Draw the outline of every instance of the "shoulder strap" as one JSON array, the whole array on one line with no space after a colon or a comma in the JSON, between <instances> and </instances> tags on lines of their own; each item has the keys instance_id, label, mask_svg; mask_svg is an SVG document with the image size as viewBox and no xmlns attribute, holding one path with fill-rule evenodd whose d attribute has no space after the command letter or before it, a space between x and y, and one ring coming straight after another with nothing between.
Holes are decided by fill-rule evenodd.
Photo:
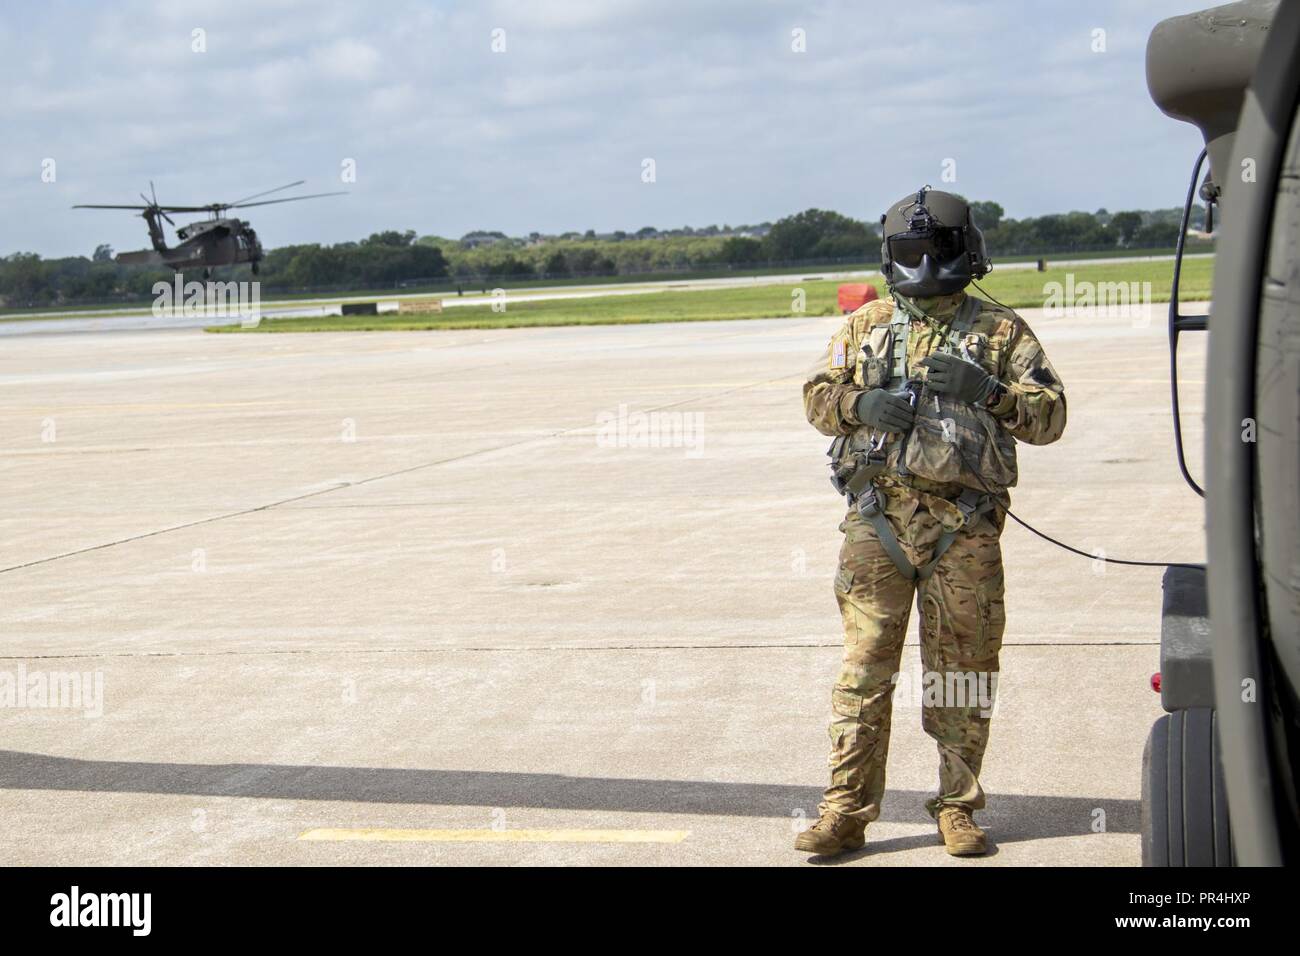
<instances>
[{"instance_id":1,"label":"shoulder strap","mask_svg":"<svg viewBox=\"0 0 1300 956\"><path fill-rule=\"evenodd\" d=\"M963 338L971 329L982 308L982 301L972 296L968 295L961 305L949 328L948 337L949 350L954 354L959 354L962 350Z\"/></svg>"},{"instance_id":2,"label":"shoulder strap","mask_svg":"<svg viewBox=\"0 0 1300 956\"><path fill-rule=\"evenodd\" d=\"M982 308L982 301L972 296L968 295L959 308L951 327L954 333L959 332L963 335L971 329Z\"/></svg>"},{"instance_id":3,"label":"shoulder strap","mask_svg":"<svg viewBox=\"0 0 1300 956\"><path fill-rule=\"evenodd\" d=\"M892 337L892 358L890 387L894 388L900 385L906 377L906 358L910 324L910 316L896 301L890 324Z\"/></svg>"}]
</instances>

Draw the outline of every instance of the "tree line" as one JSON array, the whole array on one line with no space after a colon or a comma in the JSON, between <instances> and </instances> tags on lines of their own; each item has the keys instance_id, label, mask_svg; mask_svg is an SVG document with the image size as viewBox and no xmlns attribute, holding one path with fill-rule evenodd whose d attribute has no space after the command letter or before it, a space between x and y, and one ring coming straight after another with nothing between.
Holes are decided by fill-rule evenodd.
<instances>
[{"instance_id":1,"label":"tree line","mask_svg":"<svg viewBox=\"0 0 1300 956\"><path fill-rule=\"evenodd\" d=\"M495 280L565 279L758 269L800 264L842 265L879 262L881 225L821 209L810 209L761 226L687 228L664 231L646 227L634 233L568 233L558 236L509 237L499 232L476 231L458 239L418 235L413 231L385 231L353 243L288 245L269 250L261 264L262 294L346 290L389 290L410 286L448 287L483 284ZM972 202L973 215L984 233L991 257L1135 249L1170 250L1178 238L1181 210L1071 212L1020 219L1008 218L996 202ZM10 308L138 300L151 297L154 283L173 278L169 269L122 266L112 260L112 250L102 244L89 256L44 259L33 253L16 253L0 259L0 304ZM214 279L247 278L247 266L216 271ZM1192 224L1203 221L1203 209L1197 208Z\"/></svg>"}]
</instances>

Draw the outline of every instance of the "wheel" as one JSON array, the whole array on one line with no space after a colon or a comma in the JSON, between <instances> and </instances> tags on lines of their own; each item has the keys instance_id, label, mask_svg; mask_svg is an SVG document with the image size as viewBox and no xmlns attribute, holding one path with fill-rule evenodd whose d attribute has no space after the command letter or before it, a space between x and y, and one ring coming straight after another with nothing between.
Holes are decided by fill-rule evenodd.
<instances>
[{"instance_id":1,"label":"wheel","mask_svg":"<svg viewBox=\"0 0 1300 956\"><path fill-rule=\"evenodd\" d=\"M1141 797L1142 865L1147 866L1232 866L1234 859L1214 709L1199 708L1171 713L1156 721L1146 742L1143 757Z\"/></svg>"}]
</instances>

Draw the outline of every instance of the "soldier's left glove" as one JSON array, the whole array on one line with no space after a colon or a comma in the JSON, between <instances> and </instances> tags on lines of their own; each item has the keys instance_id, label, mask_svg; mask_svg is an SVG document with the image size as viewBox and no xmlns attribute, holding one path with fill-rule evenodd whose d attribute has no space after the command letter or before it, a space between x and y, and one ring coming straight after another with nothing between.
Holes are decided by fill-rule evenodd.
<instances>
[{"instance_id":1,"label":"soldier's left glove","mask_svg":"<svg viewBox=\"0 0 1300 956\"><path fill-rule=\"evenodd\" d=\"M984 403L999 385L999 380L978 365L948 353L934 352L918 364L928 369L926 385L932 390L957 400L973 404Z\"/></svg>"}]
</instances>

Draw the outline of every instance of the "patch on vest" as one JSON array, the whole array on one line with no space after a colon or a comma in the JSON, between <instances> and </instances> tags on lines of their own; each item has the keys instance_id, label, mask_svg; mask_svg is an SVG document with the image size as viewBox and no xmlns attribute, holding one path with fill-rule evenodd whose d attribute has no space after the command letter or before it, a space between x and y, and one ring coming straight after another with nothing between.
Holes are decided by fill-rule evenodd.
<instances>
[{"instance_id":1,"label":"patch on vest","mask_svg":"<svg viewBox=\"0 0 1300 956\"><path fill-rule=\"evenodd\" d=\"M1031 370L1030 375L1031 379L1038 384L1047 387L1055 384L1056 380L1051 371L1044 366L1036 366Z\"/></svg>"}]
</instances>

